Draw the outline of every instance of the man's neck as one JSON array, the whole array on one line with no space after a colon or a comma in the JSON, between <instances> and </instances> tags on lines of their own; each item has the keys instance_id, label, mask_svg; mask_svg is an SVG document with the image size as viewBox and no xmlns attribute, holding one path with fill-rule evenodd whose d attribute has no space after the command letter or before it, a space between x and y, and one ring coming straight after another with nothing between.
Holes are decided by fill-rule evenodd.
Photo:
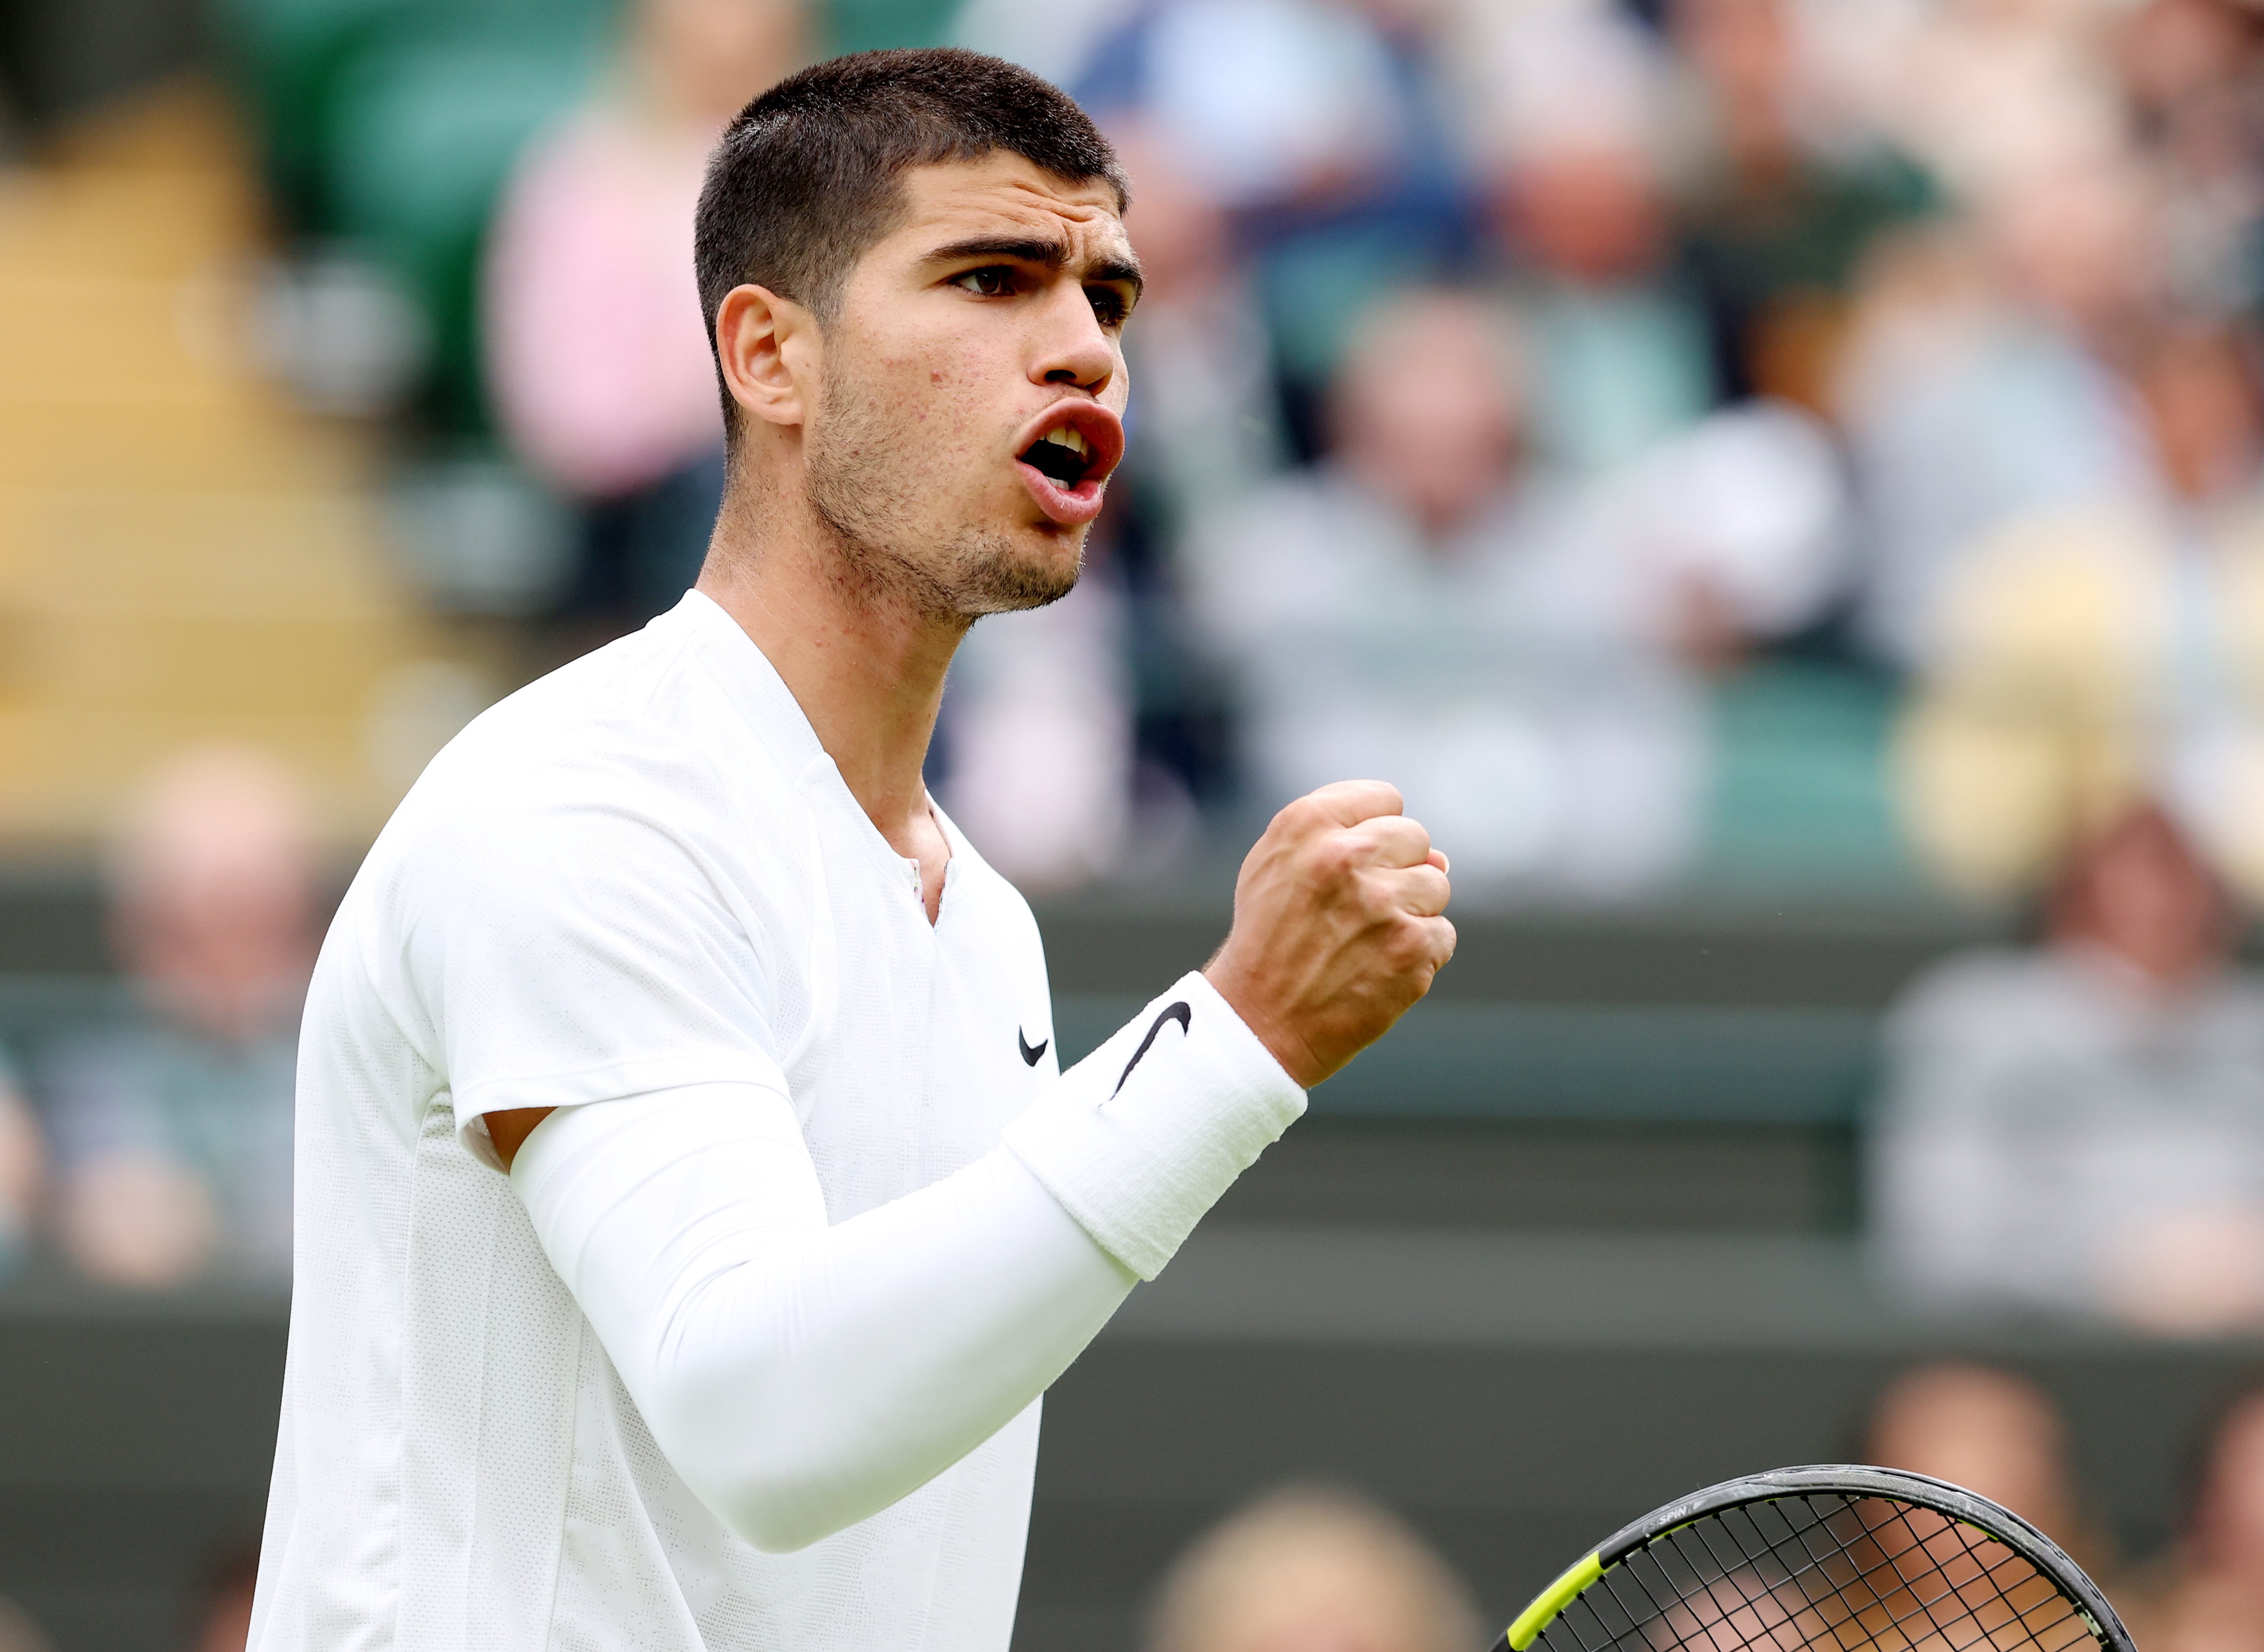
<instances>
[{"instance_id":1,"label":"man's neck","mask_svg":"<svg viewBox=\"0 0 2264 1652\"><path fill-rule=\"evenodd\" d=\"M946 672L969 622L924 614L908 594L881 580L859 577L828 531L802 511L747 511L727 505L697 587L733 617L778 670L860 805L891 845L925 866L940 841L921 773L940 704Z\"/></svg>"}]
</instances>

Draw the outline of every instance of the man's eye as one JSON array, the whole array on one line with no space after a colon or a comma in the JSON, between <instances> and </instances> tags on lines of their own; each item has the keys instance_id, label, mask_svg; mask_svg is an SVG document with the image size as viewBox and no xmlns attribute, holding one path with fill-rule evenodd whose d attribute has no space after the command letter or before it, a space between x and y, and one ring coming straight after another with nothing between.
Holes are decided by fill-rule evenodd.
<instances>
[{"instance_id":1,"label":"man's eye","mask_svg":"<svg viewBox=\"0 0 2264 1652\"><path fill-rule=\"evenodd\" d=\"M1105 328L1114 329L1121 326L1128 317L1129 306L1121 293L1113 287L1090 287L1085 290L1096 317Z\"/></svg>"},{"instance_id":2,"label":"man's eye","mask_svg":"<svg viewBox=\"0 0 2264 1652\"><path fill-rule=\"evenodd\" d=\"M953 284L982 296L996 297L1011 295L1014 288L1014 272L1007 266L990 266L965 272L953 279Z\"/></svg>"}]
</instances>

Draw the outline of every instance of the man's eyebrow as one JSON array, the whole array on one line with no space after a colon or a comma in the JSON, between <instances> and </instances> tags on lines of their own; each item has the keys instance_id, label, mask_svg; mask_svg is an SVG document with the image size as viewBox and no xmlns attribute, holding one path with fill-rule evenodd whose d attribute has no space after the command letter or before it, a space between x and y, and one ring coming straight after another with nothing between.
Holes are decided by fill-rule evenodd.
<instances>
[{"instance_id":1,"label":"man's eyebrow","mask_svg":"<svg viewBox=\"0 0 2264 1652\"><path fill-rule=\"evenodd\" d=\"M986 257L1014 260L1057 270L1066 267L1070 254L1067 242L1035 237L978 237L956 242L936 249L927 255L927 262L941 264Z\"/></svg>"},{"instance_id":2,"label":"man's eyebrow","mask_svg":"<svg viewBox=\"0 0 2264 1652\"><path fill-rule=\"evenodd\" d=\"M926 255L926 262L941 264L984 258L1017 261L1056 271L1066 269L1071 258L1067 242L1040 237L976 237L938 247ZM1085 280L1102 283L1121 282L1129 285L1137 293L1143 286L1143 274L1136 259L1129 255L1106 254L1084 272Z\"/></svg>"},{"instance_id":3,"label":"man's eyebrow","mask_svg":"<svg viewBox=\"0 0 2264 1652\"><path fill-rule=\"evenodd\" d=\"M1085 272L1085 280L1102 283L1121 282L1132 287L1136 299L1144 289L1143 272L1136 258L1128 255L1103 257Z\"/></svg>"}]
</instances>

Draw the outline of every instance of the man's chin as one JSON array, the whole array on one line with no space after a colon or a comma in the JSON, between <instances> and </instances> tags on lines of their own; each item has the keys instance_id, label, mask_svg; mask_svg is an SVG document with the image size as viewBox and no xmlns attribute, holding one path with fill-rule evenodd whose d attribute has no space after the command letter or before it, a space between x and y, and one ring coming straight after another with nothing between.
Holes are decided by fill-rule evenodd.
<instances>
[{"instance_id":1,"label":"man's chin","mask_svg":"<svg viewBox=\"0 0 2264 1652\"><path fill-rule=\"evenodd\" d=\"M989 567L961 586L960 612L970 618L1034 609L1048 605L1068 596L1077 584L1082 563L1070 563L1065 569L1049 565L1000 564Z\"/></svg>"},{"instance_id":2,"label":"man's chin","mask_svg":"<svg viewBox=\"0 0 2264 1652\"><path fill-rule=\"evenodd\" d=\"M1085 526L1065 527L1049 523L1011 536L1004 542L970 548L973 553L962 562L954 583L960 612L969 618L1038 608L1062 599L1074 589L1081 573Z\"/></svg>"}]
</instances>

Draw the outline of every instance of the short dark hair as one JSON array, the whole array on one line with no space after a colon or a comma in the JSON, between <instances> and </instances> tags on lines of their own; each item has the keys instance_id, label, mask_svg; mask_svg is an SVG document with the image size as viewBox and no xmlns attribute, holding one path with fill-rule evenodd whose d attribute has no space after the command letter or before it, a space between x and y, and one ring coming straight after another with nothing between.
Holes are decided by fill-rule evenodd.
<instances>
[{"instance_id":1,"label":"short dark hair","mask_svg":"<svg viewBox=\"0 0 2264 1652\"><path fill-rule=\"evenodd\" d=\"M905 169L1011 152L1069 183L1106 182L1124 208L1128 185L1113 149L1092 120L1066 93L1029 71L1002 60L956 48L874 50L837 58L787 76L750 103L729 124L708 163L695 220L695 271L712 350L718 307L735 286L756 283L831 319L848 273L865 251L890 230L903 204L900 175ZM737 412L726 386L722 401L728 426Z\"/></svg>"}]
</instances>

